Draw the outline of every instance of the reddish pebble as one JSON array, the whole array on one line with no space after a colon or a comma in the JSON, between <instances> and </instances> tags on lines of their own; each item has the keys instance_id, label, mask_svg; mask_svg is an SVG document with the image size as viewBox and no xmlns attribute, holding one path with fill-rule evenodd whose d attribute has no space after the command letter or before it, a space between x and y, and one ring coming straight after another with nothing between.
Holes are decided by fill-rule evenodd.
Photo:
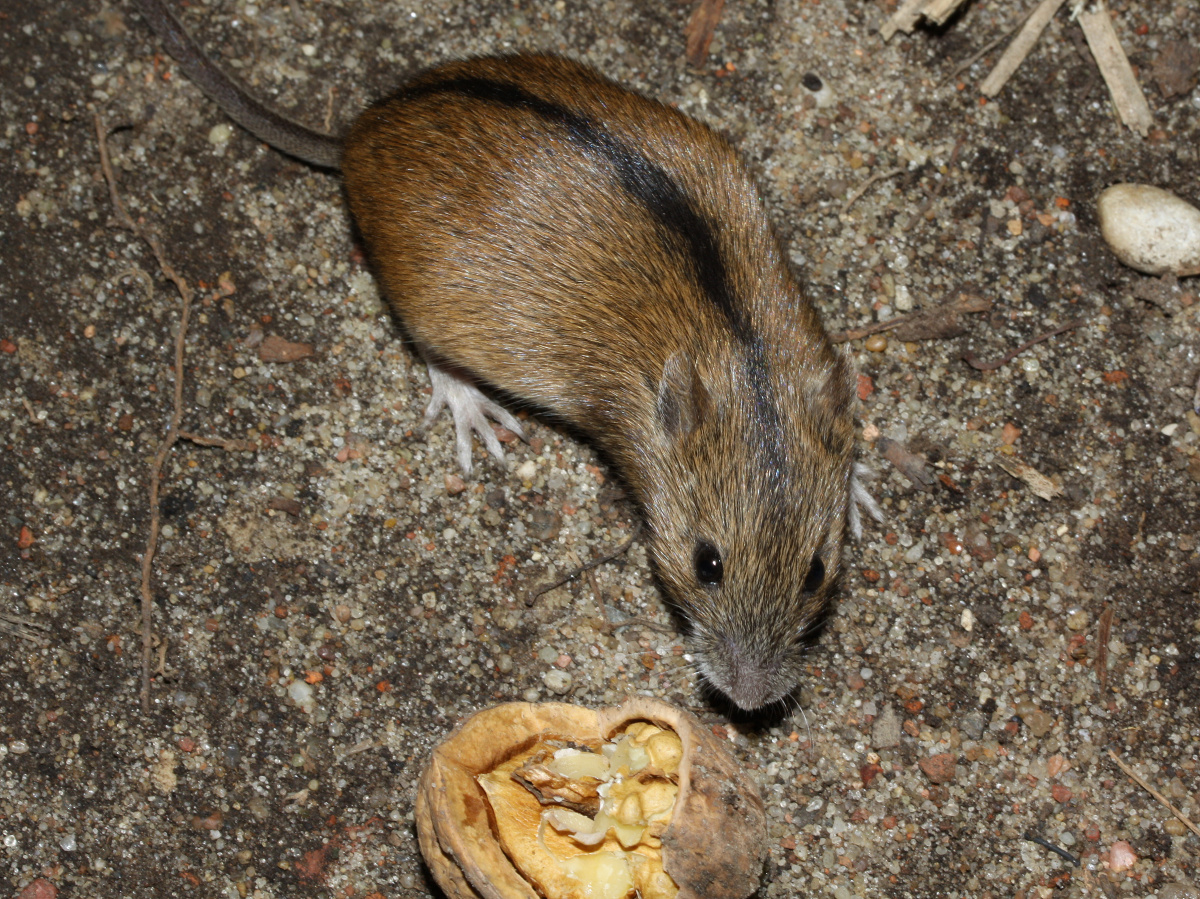
<instances>
[{"instance_id":1,"label":"reddish pebble","mask_svg":"<svg viewBox=\"0 0 1200 899\"><path fill-rule=\"evenodd\" d=\"M942 545L954 555L962 554L963 546L962 542L954 533L943 533L940 538Z\"/></svg>"},{"instance_id":2,"label":"reddish pebble","mask_svg":"<svg viewBox=\"0 0 1200 899\"><path fill-rule=\"evenodd\" d=\"M0 339L0 352L11 354L17 352L17 347L14 343L7 339Z\"/></svg>"},{"instance_id":3,"label":"reddish pebble","mask_svg":"<svg viewBox=\"0 0 1200 899\"><path fill-rule=\"evenodd\" d=\"M57 887L49 881L43 878L38 878L30 883L16 895L16 899L55 899L58 893Z\"/></svg>"},{"instance_id":4,"label":"reddish pebble","mask_svg":"<svg viewBox=\"0 0 1200 899\"><path fill-rule=\"evenodd\" d=\"M203 816L198 815L192 817L191 824L194 829L211 831L221 829L223 822L223 817L221 811L215 811Z\"/></svg>"},{"instance_id":5,"label":"reddish pebble","mask_svg":"<svg viewBox=\"0 0 1200 899\"><path fill-rule=\"evenodd\" d=\"M1010 423L1006 423L1003 427L1001 437L1002 443L1009 446L1013 445L1018 438L1022 433L1021 429Z\"/></svg>"},{"instance_id":6,"label":"reddish pebble","mask_svg":"<svg viewBox=\"0 0 1200 899\"><path fill-rule=\"evenodd\" d=\"M315 351L311 344L288 341L278 335L273 334L265 336L258 348L258 352L260 360L271 363L288 363L298 361L314 355ZM223 279L219 282L222 295L228 296L235 292L235 287L232 281Z\"/></svg>"},{"instance_id":7,"label":"reddish pebble","mask_svg":"<svg viewBox=\"0 0 1200 899\"><path fill-rule=\"evenodd\" d=\"M1060 784L1055 784L1051 789L1051 794L1053 799L1060 804L1064 804L1072 798L1072 792L1066 787Z\"/></svg>"},{"instance_id":8,"label":"reddish pebble","mask_svg":"<svg viewBox=\"0 0 1200 899\"><path fill-rule=\"evenodd\" d=\"M463 493L466 489L466 483L461 477L455 474L449 473L444 476L444 483L447 494L453 496Z\"/></svg>"},{"instance_id":9,"label":"reddish pebble","mask_svg":"<svg viewBox=\"0 0 1200 899\"><path fill-rule=\"evenodd\" d=\"M560 669L567 669L572 663L572 659L570 655L563 653L558 656L554 663L555 666Z\"/></svg>"},{"instance_id":10,"label":"reddish pebble","mask_svg":"<svg viewBox=\"0 0 1200 899\"><path fill-rule=\"evenodd\" d=\"M1106 860L1110 870L1119 872L1127 870L1132 867L1138 859L1131 845L1126 841L1117 841L1111 846Z\"/></svg>"},{"instance_id":11,"label":"reddish pebble","mask_svg":"<svg viewBox=\"0 0 1200 899\"><path fill-rule=\"evenodd\" d=\"M190 753L195 751L197 747L197 743L192 737L185 736L178 739L178 747L184 752Z\"/></svg>"},{"instance_id":12,"label":"reddish pebble","mask_svg":"<svg viewBox=\"0 0 1200 899\"><path fill-rule=\"evenodd\" d=\"M863 783L864 787L868 787L875 778L882 773L882 768L877 764L872 763L860 767L860 777Z\"/></svg>"},{"instance_id":13,"label":"reddish pebble","mask_svg":"<svg viewBox=\"0 0 1200 899\"><path fill-rule=\"evenodd\" d=\"M1019 625L1022 630L1031 630L1034 625L1034 620L1028 611L1022 611L1019 616Z\"/></svg>"},{"instance_id":14,"label":"reddish pebble","mask_svg":"<svg viewBox=\"0 0 1200 899\"><path fill-rule=\"evenodd\" d=\"M926 758L919 761L919 766L933 784L942 784L954 780L956 773L956 757L950 753L942 753L937 755Z\"/></svg>"},{"instance_id":15,"label":"reddish pebble","mask_svg":"<svg viewBox=\"0 0 1200 899\"><path fill-rule=\"evenodd\" d=\"M32 546L35 541L34 535L30 528L23 525L20 529L17 543L19 549L27 549Z\"/></svg>"},{"instance_id":16,"label":"reddish pebble","mask_svg":"<svg viewBox=\"0 0 1200 899\"><path fill-rule=\"evenodd\" d=\"M873 393L875 388L871 377L860 374L857 378L857 394L860 401L864 401Z\"/></svg>"},{"instance_id":17,"label":"reddish pebble","mask_svg":"<svg viewBox=\"0 0 1200 899\"><path fill-rule=\"evenodd\" d=\"M26 133L31 136L36 135L39 125L35 122L28 122L25 126Z\"/></svg>"}]
</instances>

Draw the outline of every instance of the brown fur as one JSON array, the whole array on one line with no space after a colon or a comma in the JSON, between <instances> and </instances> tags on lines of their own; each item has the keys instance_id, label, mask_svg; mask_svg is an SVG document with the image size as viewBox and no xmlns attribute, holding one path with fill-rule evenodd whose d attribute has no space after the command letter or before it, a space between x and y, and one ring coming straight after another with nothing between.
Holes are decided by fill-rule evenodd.
<instances>
[{"instance_id":1,"label":"brown fur","mask_svg":"<svg viewBox=\"0 0 1200 899\"><path fill-rule=\"evenodd\" d=\"M458 62L432 70L364 113L342 143L277 116L209 61L161 0L137 0L141 10L186 70L218 104L257 136L317 165L342 168L351 208L389 302L428 356L553 413L585 433L613 460L645 512L653 559L667 591L691 625L699 666L710 682L746 709L786 696L801 676L802 637L825 614L837 576L851 495L874 507L853 477L850 378L785 262L749 177L725 139L679 112L629 92L581 65L557 57L515 56ZM717 548L725 570L719 586L701 583L696 567L698 545Z\"/></svg>"},{"instance_id":2,"label":"brown fur","mask_svg":"<svg viewBox=\"0 0 1200 899\"><path fill-rule=\"evenodd\" d=\"M800 676L800 635L824 613L838 570L847 509L852 450L848 376L786 264L746 171L724 138L674 110L629 92L575 63L549 56L468 60L439 68L362 114L345 141L343 162L347 194L387 298L416 340L433 355L566 419L610 455L646 512L656 564L671 596L693 625L703 671L741 706L754 707L788 692ZM755 443L761 436L748 354L681 254L662 244L662 227L615 184L611 167L537 112L452 93L421 91L427 85L477 78L506 83L586 119L666 172L712 223L736 303L747 311L780 417L782 459ZM716 590L697 583L691 555L698 538L720 547L727 576ZM818 550L828 573L821 589L808 595L800 587ZM685 412L685 426L660 415L660 394ZM688 370L675 384L663 372L671 358Z\"/></svg>"}]
</instances>

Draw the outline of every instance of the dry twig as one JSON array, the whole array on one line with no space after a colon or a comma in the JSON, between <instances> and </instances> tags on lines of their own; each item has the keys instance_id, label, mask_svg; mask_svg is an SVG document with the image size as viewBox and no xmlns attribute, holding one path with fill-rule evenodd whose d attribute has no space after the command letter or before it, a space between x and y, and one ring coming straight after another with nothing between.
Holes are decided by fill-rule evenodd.
<instances>
[{"instance_id":1,"label":"dry twig","mask_svg":"<svg viewBox=\"0 0 1200 899\"><path fill-rule=\"evenodd\" d=\"M174 348L174 384L172 413L170 423L151 464L149 488L150 523L146 547L142 559L141 581L142 679L140 695L143 713L150 712L150 685L154 639L152 628L153 599L151 585L152 566L160 532L159 494L161 489L163 464L177 440L183 439L203 445L218 446L228 449L253 448L245 441L233 441L204 437L182 432L184 365L186 335L194 293L186 281L169 262L157 236L130 216L119 194L107 147L107 131L99 115L94 119L102 170L108 187L118 226L129 231L149 246L164 276L173 283L181 297L181 310Z\"/></svg>"},{"instance_id":2,"label":"dry twig","mask_svg":"<svg viewBox=\"0 0 1200 899\"><path fill-rule=\"evenodd\" d=\"M1111 634L1111 628L1113 616L1113 608L1110 604L1106 603L1100 617L1097 639L1098 643L1095 663L1099 682L1099 691L1102 698L1107 691L1107 678L1108 644Z\"/></svg>"},{"instance_id":3,"label":"dry twig","mask_svg":"<svg viewBox=\"0 0 1200 899\"><path fill-rule=\"evenodd\" d=\"M980 49L957 65L948 73L934 83L939 86L955 78L964 71L970 68L983 57L989 53L1006 40L1013 34L1014 29L1003 34L986 44Z\"/></svg>"},{"instance_id":4,"label":"dry twig","mask_svg":"<svg viewBox=\"0 0 1200 899\"><path fill-rule=\"evenodd\" d=\"M921 11L923 17L937 26L944 25L955 11L964 4L964 0L928 0Z\"/></svg>"},{"instance_id":5,"label":"dry twig","mask_svg":"<svg viewBox=\"0 0 1200 899\"><path fill-rule=\"evenodd\" d=\"M930 489L935 482L935 478L929 470L928 463L924 456L910 451L903 444L886 437L879 437L876 443L876 449L918 488Z\"/></svg>"},{"instance_id":6,"label":"dry twig","mask_svg":"<svg viewBox=\"0 0 1200 899\"><path fill-rule=\"evenodd\" d=\"M44 632L48 632L50 628L47 624L7 613L0 612L0 632L6 632L44 647L48 642Z\"/></svg>"},{"instance_id":7,"label":"dry twig","mask_svg":"<svg viewBox=\"0 0 1200 899\"><path fill-rule=\"evenodd\" d=\"M892 177L904 171L903 167L897 167L892 169L874 174L867 179L847 198L842 207L839 214L842 215L846 214L852 205L874 184L878 182Z\"/></svg>"},{"instance_id":8,"label":"dry twig","mask_svg":"<svg viewBox=\"0 0 1200 899\"><path fill-rule=\"evenodd\" d=\"M889 40L899 29L909 34L915 27L918 19L923 18L937 26L943 25L959 7L963 5L964 0L904 0L900 7L880 28L880 34L884 41Z\"/></svg>"},{"instance_id":9,"label":"dry twig","mask_svg":"<svg viewBox=\"0 0 1200 899\"><path fill-rule=\"evenodd\" d=\"M1050 478L1043 474L1032 466L1018 459L997 455L994 460L998 466L1014 477L1026 484L1034 494L1045 500L1049 501L1063 493L1063 489Z\"/></svg>"},{"instance_id":10,"label":"dry twig","mask_svg":"<svg viewBox=\"0 0 1200 899\"><path fill-rule=\"evenodd\" d=\"M942 339L962 333L960 318L962 314L985 312L992 308L991 300L976 293L974 286L966 285L955 290L950 298L931 307L859 328L831 333L829 337L832 343L840 343L859 339L880 332L895 331L897 338L905 342L919 340Z\"/></svg>"},{"instance_id":11,"label":"dry twig","mask_svg":"<svg viewBox=\"0 0 1200 899\"><path fill-rule=\"evenodd\" d=\"M981 85L979 90L988 98L996 96L1031 51L1043 31L1066 0L1043 0L1025 20L1019 33L1002 55L1000 59Z\"/></svg>"},{"instance_id":12,"label":"dry twig","mask_svg":"<svg viewBox=\"0 0 1200 899\"><path fill-rule=\"evenodd\" d=\"M725 0L700 0L687 25L684 32L687 39L686 54L689 64L698 68L704 65L714 33L722 12Z\"/></svg>"},{"instance_id":13,"label":"dry twig","mask_svg":"<svg viewBox=\"0 0 1200 899\"><path fill-rule=\"evenodd\" d=\"M880 29L881 38L887 42L896 32L901 30L907 33L912 31L921 15L923 7L929 0L904 0L896 11Z\"/></svg>"},{"instance_id":14,"label":"dry twig","mask_svg":"<svg viewBox=\"0 0 1200 899\"><path fill-rule=\"evenodd\" d=\"M1079 14L1079 21L1090 49L1108 87L1114 104L1123 123L1144 138L1154 123L1148 104L1133 72L1131 64L1121 46L1108 11L1103 4L1096 11Z\"/></svg>"},{"instance_id":15,"label":"dry twig","mask_svg":"<svg viewBox=\"0 0 1200 899\"><path fill-rule=\"evenodd\" d=\"M524 601L527 606L532 606L537 598L577 577L581 574L617 558L629 550L640 534L641 526L639 522L627 540L608 554L586 562L572 569L554 581L531 590Z\"/></svg>"},{"instance_id":16,"label":"dry twig","mask_svg":"<svg viewBox=\"0 0 1200 899\"><path fill-rule=\"evenodd\" d=\"M1085 323L1086 319L1080 318L1071 321L1051 331L1041 335L1019 346L993 362L984 362L980 360L970 351L965 352L962 357L970 366L980 371L992 371L998 369L1009 362L1022 352L1037 344L1064 332L1078 327Z\"/></svg>"},{"instance_id":17,"label":"dry twig","mask_svg":"<svg viewBox=\"0 0 1200 899\"><path fill-rule=\"evenodd\" d=\"M1152 787L1129 766L1120 759L1113 750L1109 750L1108 754L1123 772L1167 809L1197 836L1200 837L1200 828L1186 817L1181 811L1174 806L1160 793Z\"/></svg>"}]
</instances>

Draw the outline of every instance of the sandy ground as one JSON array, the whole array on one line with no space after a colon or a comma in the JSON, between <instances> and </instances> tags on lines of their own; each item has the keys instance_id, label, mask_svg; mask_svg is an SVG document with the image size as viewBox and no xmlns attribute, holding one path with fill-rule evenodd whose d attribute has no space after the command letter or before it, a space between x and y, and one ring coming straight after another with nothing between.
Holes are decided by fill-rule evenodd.
<instances>
[{"instance_id":1,"label":"sandy ground","mask_svg":"<svg viewBox=\"0 0 1200 899\"><path fill-rule=\"evenodd\" d=\"M1019 21L1011 4L976 2L944 28L879 38L890 5L819 1L731 2L702 71L682 59L687 2L192 2L187 24L259 93L304 120L336 130L410 72L451 57L532 47L566 52L725 131L751 162L779 231L832 331L932 308L965 290L991 303L950 337L887 336L845 344L860 376L862 451L886 517L849 548L838 611L813 652L797 714L732 721L704 698L641 546L527 606L529 589L627 540L637 515L595 453L536 419L501 467L477 450L478 474L456 484L450 424L420 427L429 380L384 310L350 228L336 177L302 167L238 131L179 74L126 4L0 2L0 613L0 896L436 896L415 846L414 785L432 746L469 712L503 700L565 698L596 707L640 691L691 707L725 736L768 803L770 851L759 896L1195 897L1200 840L1114 765L1112 749L1194 821L1200 821L1200 560L1197 549L1200 420L1191 408L1200 362L1196 279L1175 288L1121 266L1099 238L1093 201L1107 184L1139 179L1200 200L1200 95L1191 76L1176 96L1154 76L1169 40L1200 47L1200 7L1185 1L1114 3L1113 23L1145 86L1155 125L1145 140L1121 126L1078 28L1063 10L1006 90L984 103L977 88L999 51L955 75L956 67ZM170 420L180 300L143 241L118 228L98 160L94 115L103 116L124 203L160 235L167 259L197 289L184 366L183 428L198 435L251 442L249 452L179 442L163 464L161 537L152 570L156 638L150 715L140 711L140 575L150 527L150 467ZM988 372L967 365L964 352L988 361L1079 318L1082 322ZM298 362L264 362L263 347L278 337L314 350ZM1014 462L1050 478L1052 498L1036 496ZM846 197L879 173L852 206Z\"/></svg>"}]
</instances>

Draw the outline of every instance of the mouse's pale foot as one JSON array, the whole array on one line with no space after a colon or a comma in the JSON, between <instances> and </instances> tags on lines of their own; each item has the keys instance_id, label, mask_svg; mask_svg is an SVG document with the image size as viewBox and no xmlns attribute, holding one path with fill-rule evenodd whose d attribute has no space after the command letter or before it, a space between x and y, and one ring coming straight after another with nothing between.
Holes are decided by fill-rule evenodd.
<instances>
[{"instance_id":1,"label":"mouse's pale foot","mask_svg":"<svg viewBox=\"0 0 1200 899\"><path fill-rule=\"evenodd\" d=\"M504 452L499 440L489 422L489 418L520 437L524 436L519 422L511 413L485 395L471 383L431 362L428 367L433 393L425 414L425 425L431 424L443 407L450 409L456 428L456 452L459 465L464 475L472 471L472 433L478 434L491 454L498 460L503 460Z\"/></svg>"},{"instance_id":2,"label":"mouse's pale foot","mask_svg":"<svg viewBox=\"0 0 1200 899\"><path fill-rule=\"evenodd\" d=\"M850 479L850 500L848 512L848 526L851 533L856 539L862 535L862 511L877 521L883 521L883 514L877 502L867 488L864 482L873 478L875 474L869 467L862 463L854 463Z\"/></svg>"}]
</instances>

